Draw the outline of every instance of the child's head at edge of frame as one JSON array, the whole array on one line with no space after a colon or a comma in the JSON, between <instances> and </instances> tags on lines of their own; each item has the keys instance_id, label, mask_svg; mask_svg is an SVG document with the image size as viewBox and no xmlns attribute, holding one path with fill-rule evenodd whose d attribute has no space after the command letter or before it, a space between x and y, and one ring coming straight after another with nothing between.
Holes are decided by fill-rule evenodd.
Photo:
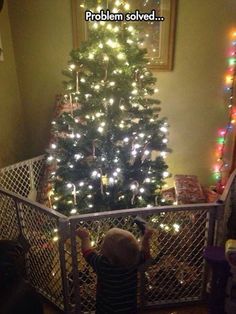
<instances>
[{"instance_id":1,"label":"child's head at edge of frame","mask_svg":"<svg viewBox=\"0 0 236 314\"><path fill-rule=\"evenodd\" d=\"M139 244L137 240L131 232L118 228L111 228L106 234L103 240L101 248L101 254L107 258L111 264L115 266L126 267L130 267L135 266L138 262L140 258L140 248Z\"/></svg>"}]
</instances>

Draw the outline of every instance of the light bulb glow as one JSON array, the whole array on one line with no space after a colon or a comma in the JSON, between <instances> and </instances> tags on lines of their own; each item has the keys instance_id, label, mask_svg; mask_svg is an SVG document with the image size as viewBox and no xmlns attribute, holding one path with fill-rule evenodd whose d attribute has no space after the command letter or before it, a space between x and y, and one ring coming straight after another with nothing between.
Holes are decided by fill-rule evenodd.
<instances>
[{"instance_id":1,"label":"light bulb glow","mask_svg":"<svg viewBox=\"0 0 236 314\"><path fill-rule=\"evenodd\" d=\"M133 44L135 42L133 40L129 39L127 39L127 43L129 44Z\"/></svg>"},{"instance_id":2,"label":"light bulb glow","mask_svg":"<svg viewBox=\"0 0 236 314\"><path fill-rule=\"evenodd\" d=\"M71 64L70 63L69 68L73 70L74 68L75 70L76 66L75 64Z\"/></svg>"},{"instance_id":3,"label":"light bulb glow","mask_svg":"<svg viewBox=\"0 0 236 314\"><path fill-rule=\"evenodd\" d=\"M129 27L127 28L129 32L133 32L134 31L134 27L130 25L131 26L127 26Z\"/></svg>"},{"instance_id":4,"label":"light bulb glow","mask_svg":"<svg viewBox=\"0 0 236 314\"><path fill-rule=\"evenodd\" d=\"M163 173L163 177L166 178L169 176L169 172L165 171Z\"/></svg>"},{"instance_id":5,"label":"light bulb glow","mask_svg":"<svg viewBox=\"0 0 236 314\"><path fill-rule=\"evenodd\" d=\"M178 232L179 232L180 227L181 226L175 223L174 225L173 223L173 227L177 233Z\"/></svg>"},{"instance_id":6,"label":"light bulb glow","mask_svg":"<svg viewBox=\"0 0 236 314\"><path fill-rule=\"evenodd\" d=\"M94 58L94 54L93 53L89 53L88 58L91 60L95 59Z\"/></svg>"},{"instance_id":7,"label":"light bulb glow","mask_svg":"<svg viewBox=\"0 0 236 314\"><path fill-rule=\"evenodd\" d=\"M130 187L131 190L136 190L136 185L132 184Z\"/></svg>"},{"instance_id":8,"label":"light bulb glow","mask_svg":"<svg viewBox=\"0 0 236 314\"><path fill-rule=\"evenodd\" d=\"M110 39L105 43L108 43L106 44L112 48L116 48L118 45L117 43Z\"/></svg>"},{"instance_id":9,"label":"light bulb glow","mask_svg":"<svg viewBox=\"0 0 236 314\"><path fill-rule=\"evenodd\" d=\"M92 173L92 177L97 177L98 175L98 173L95 169Z\"/></svg>"},{"instance_id":10,"label":"light bulb glow","mask_svg":"<svg viewBox=\"0 0 236 314\"><path fill-rule=\"evenodd\" d=\"M226 84L231 84L233 80L233 77L231 75L227 75L225 79Z\"/></svg>"},{"instance_id":11,"label":"light bulb glow","mask_svg":"<svg viewBox=\"0 0 236 314\"><path fill-rule=\"evenodd\" d=\"M165 127L163 125L160 129L160 131L164 132L162 133L167 133L168 131L169 130Z\"/></svg>"},{"instance_id":12,"label":"light bulb glow","mask_svg":"<svg viewBox=\"0 0 236 314\"><path fill-rule=\"evenodd\" d=\"M52 156L48 156L47 160L50 161L51 161L55 158Z\"/></svg>"},{"instance_id":13,"label":"light bulb glow","mask_svg":"<svg viewBox=\"0 0 236 314\"><path fill-rule=\"evenodd\" d=\"M130 7L129 3L125 3L124 8L127 12L130 8Z\"/></svg>"},{"instance_id":14,"label":"light bulb glow","mask_svg":"<svg viewBox=\"0 0 236 314\"><path fill-rule=\"evenodd\" d=\"M123 60L125 57L124 53L120 53L122 52L118 53L117 57L119 60Z\"/></svg>"},{"instance_id":15,"label":"light bulb glow","mask_svg":"<svg viewBox=\"0 0 236 314\"><path fill-rule=\"evenodd\" d=\"M78 160L82 158L82 155L80 154L75 154L74 156L75 160Z\"/></svg>"},{"instance_id":16,"label":"light bulb glow","mask_svg":"<svg viewBox=\"0 0 236 314\"><path fill-rule=\"evenodd\" d=\"M113 179L115 178L110 177L109 179L109 183L112 184L113 184L115 180Z\"/></svg>"}]
</instances>

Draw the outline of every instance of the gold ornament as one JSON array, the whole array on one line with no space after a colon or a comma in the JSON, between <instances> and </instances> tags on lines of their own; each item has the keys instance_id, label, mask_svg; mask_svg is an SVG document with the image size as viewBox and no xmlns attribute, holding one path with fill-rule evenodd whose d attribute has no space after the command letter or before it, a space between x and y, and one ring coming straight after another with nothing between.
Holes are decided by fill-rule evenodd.
<instances>
[{"instance_id":1,"label":"gold ornament","mask_svg":"<svg viewBox=\"0 0 236 314\"><path fill-rule=\"evenodd\" d=\"M109 185L108 184L108 179L107 175L103 175L101 178L102 184L105 186Z\"/></svg>"}]
</instances>

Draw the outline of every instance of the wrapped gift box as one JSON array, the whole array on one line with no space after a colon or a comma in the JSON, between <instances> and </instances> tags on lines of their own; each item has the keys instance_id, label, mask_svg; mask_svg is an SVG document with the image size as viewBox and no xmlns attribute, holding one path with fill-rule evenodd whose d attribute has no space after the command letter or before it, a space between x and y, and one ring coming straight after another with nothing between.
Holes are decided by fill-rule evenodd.
<instances>
[{"instance_id":1,"label":"wrapped gift box","mask_svg":"<svg viewBox=\"0 0 236 314\"><path fill-rule=\"evenodd\" d=\"M198 203L202 203L206 202L206 198L196 175L175 175L174 178L175 191L176 195L176 199L178 204L187 204Z\"/></svg>"}]
</instances>

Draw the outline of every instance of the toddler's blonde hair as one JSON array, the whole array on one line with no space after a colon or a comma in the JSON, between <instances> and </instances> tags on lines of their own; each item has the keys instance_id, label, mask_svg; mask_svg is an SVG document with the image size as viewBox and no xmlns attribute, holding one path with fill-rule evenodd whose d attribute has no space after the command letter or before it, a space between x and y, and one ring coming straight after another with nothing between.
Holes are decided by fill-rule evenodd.
<instances>
[{"instance_id":1,"label":"toddler's blonde hair","mask_svg":"<svg viewBox=\"0 0 236 314\"><path fill-rule=\"evenodd\" d=\"M140 256L140 248L139 244L137 240L131 232L118 228L111 228L106 234L103 241L101 248L101 252L113 265L118 266L125 267L129 267L133 266L138 263Z\"/></svg>"}]
</instances>

